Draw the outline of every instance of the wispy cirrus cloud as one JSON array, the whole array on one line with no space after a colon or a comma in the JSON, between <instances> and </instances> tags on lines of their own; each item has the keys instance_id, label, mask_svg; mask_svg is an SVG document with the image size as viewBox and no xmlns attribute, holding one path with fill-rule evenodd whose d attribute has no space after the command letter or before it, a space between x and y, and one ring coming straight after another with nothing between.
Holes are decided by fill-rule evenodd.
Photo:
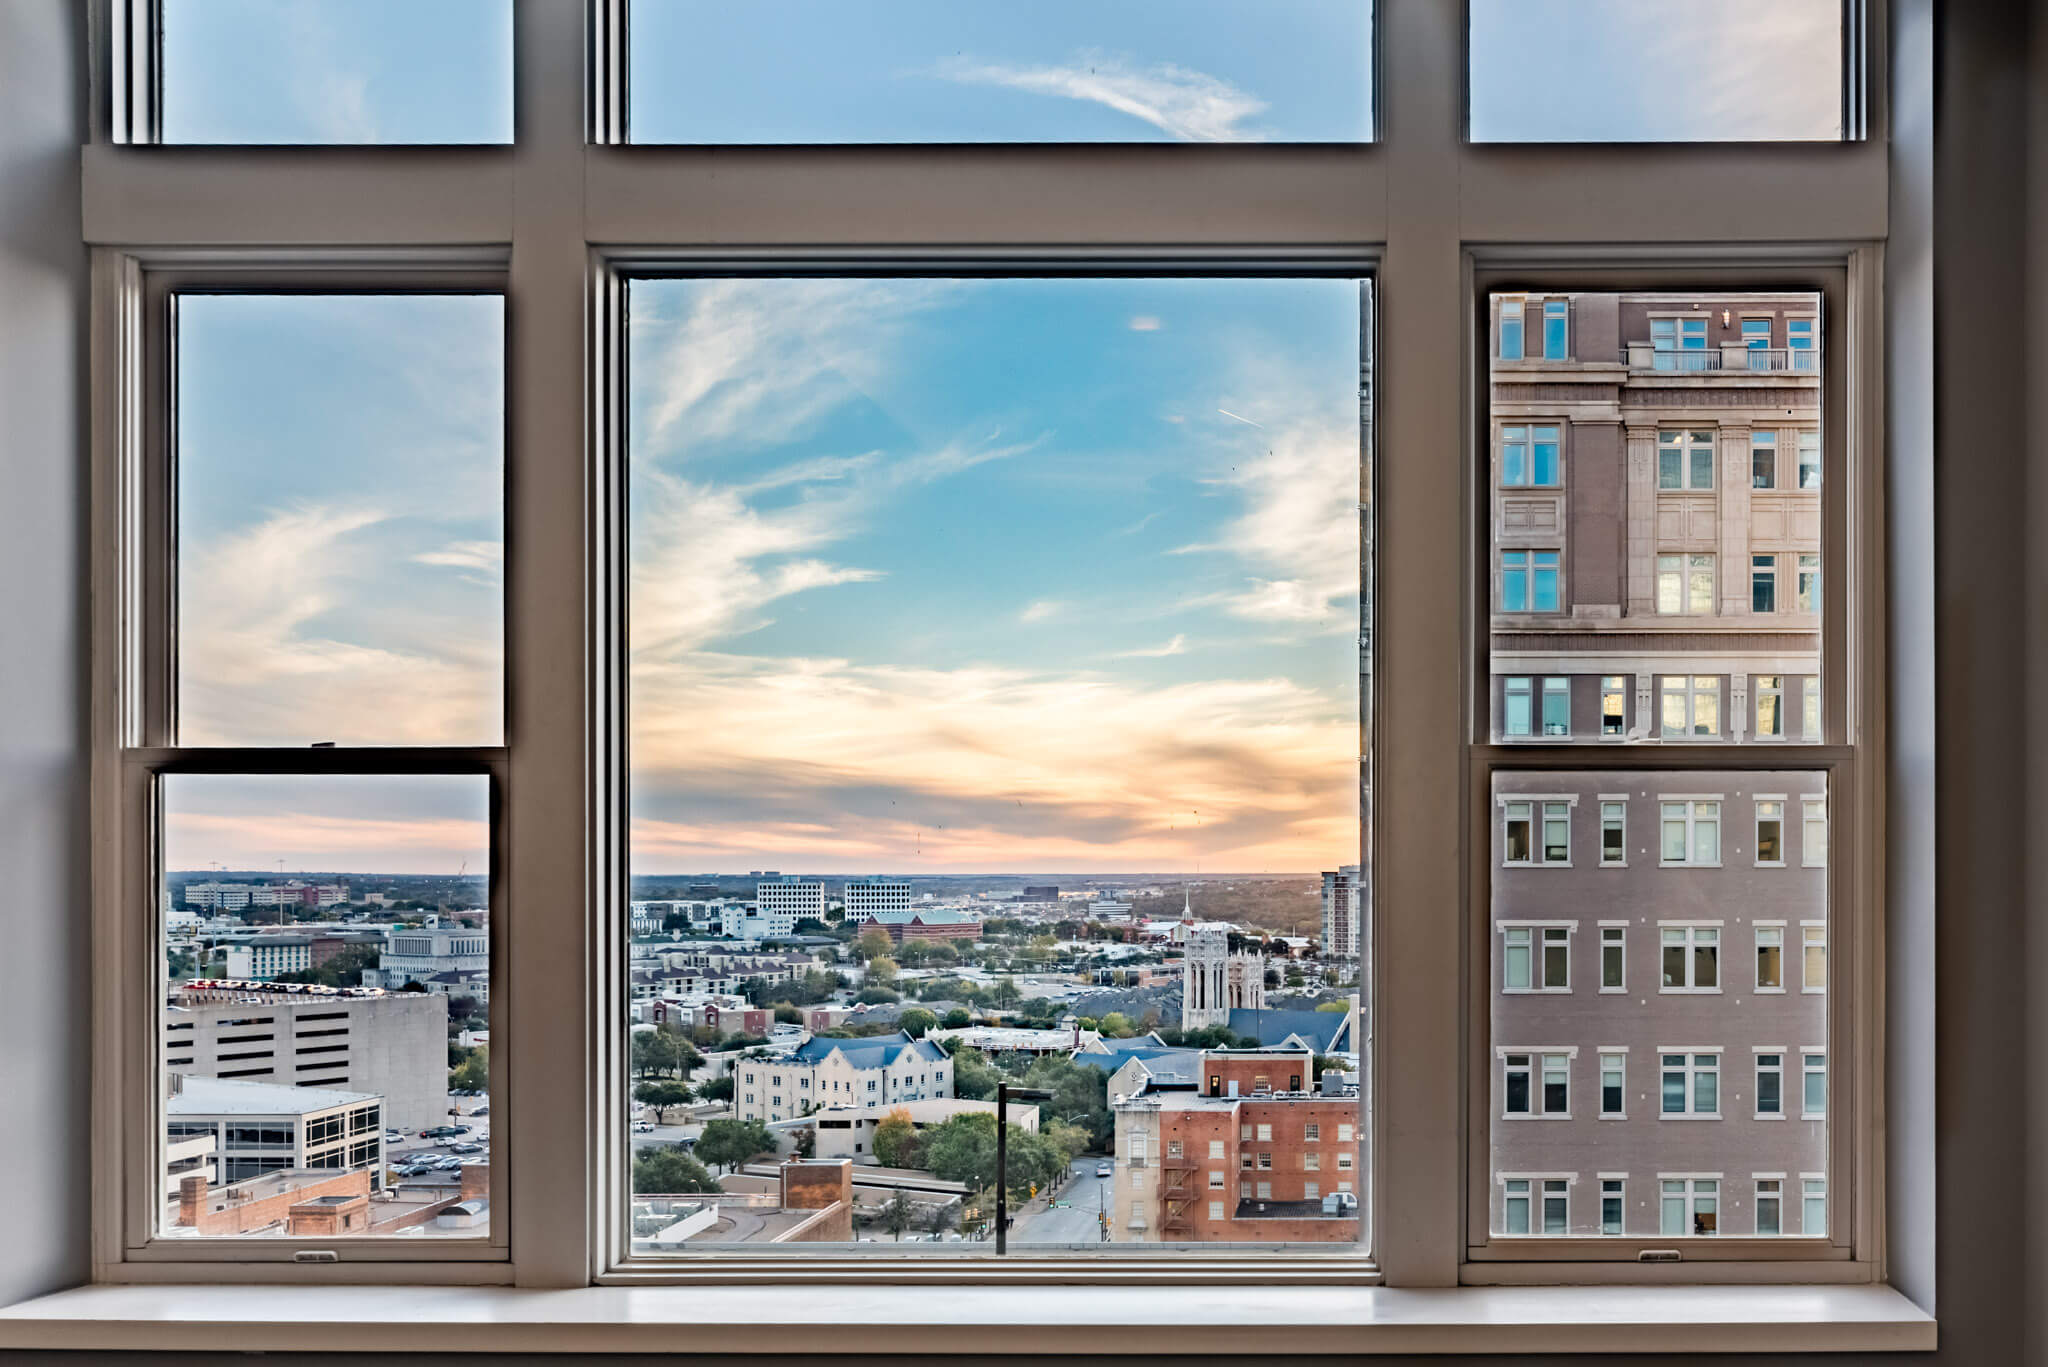
<instances>
[{"instance_id":1,"label":"wispy cirrus cloud","mask_svg":"<svg viewBox=\"0 0 2048 1367\"><path fill-rule=\"evenodd\" d=\"M1134 648L1116 652L1112 658L1165 658L1185 654L1188 648L1186 634L1177 634L1160 646Z\"/></svg>"},{"instance_id":2,"label":"wispy cirrus cloud","mask_svg":"<svg viewBox=\"0 0 2048 1367\"><path fill-rule=\"evenodd\" d=\"M1056 600L1038 600L1029 604L1019 615L1019 622L1030 624L1052 620L1064 613L1068 605Z\"/></svg>"},{"instance_id":3,"label":"wispy cirrus cloud","mask_svg":"<svg viewBox=\"0 0 2048 1367\"><path fill-rule=\"evenodd\" d=\"M1268 109L1267 102L1218 77L1167 62L1137 69L1119 57L1085 52L1066 64L1029 66L977 61L960 56L940 63L933 72L942 79L964 84L996 86L1046 96L1096 103L1142 121L1180 141L1257 141L1264 135L1244 125Z\"/></svg>"}]
</instances>

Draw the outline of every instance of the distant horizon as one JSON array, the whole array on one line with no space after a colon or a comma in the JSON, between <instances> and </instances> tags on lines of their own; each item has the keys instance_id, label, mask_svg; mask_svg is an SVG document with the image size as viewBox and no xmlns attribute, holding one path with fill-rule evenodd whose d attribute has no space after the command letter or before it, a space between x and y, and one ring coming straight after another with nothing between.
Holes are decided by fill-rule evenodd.
<instances>
[{"instance_id":1,"label":"distant horizon","mask_svg":"<svg viewBox=\"0 0 2048 1367\"><path fill-rule=\"evenodd\" d=\"M851 880L893 878L906 880L1029 879L1097 881L1106 879L1198 883L1225 880L1320 878L1322 870L1266 872L1221 872L1210 874L1163 873L1152 871L1118 872L1004 872L982 871L935 873L891 873L791 872L777 870L775 875L803 880ZM267 879L372 879L379 878L488 880L486 873L462 874L413 873L394 871L295 870L280 873L272 869L166 869L165 876L256 877ZM634 880L744 879L764 876L755 872L700 872L632 873Z\"/></svg>"}]
</instances>

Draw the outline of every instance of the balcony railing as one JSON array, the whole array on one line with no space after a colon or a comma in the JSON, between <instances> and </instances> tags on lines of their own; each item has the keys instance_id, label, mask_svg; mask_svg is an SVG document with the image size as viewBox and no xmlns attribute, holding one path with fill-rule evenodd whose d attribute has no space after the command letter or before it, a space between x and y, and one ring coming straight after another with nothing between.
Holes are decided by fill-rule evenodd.
<instances>
[{"instance_id":1,"label":"balcony railing","mask_svg":"<svg viewBox=\"0 0 2048 1367\"><path fill-rule=\"evenodd\" d=\"M1673 373L1777 373L1818 374L1820 367L1820 351L1810 348L1754 348L1736 344L1705 348L1657 350L1650 342L1630 343L1621 353L1621 360L1633 371Z\"/></svg>"}]
</instances>

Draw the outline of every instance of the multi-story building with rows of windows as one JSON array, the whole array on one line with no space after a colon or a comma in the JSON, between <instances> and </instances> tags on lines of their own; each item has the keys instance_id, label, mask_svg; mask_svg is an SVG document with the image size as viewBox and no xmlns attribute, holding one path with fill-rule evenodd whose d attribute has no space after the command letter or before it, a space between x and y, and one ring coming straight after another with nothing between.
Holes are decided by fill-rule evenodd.
<instances>
[{"instance_id":1,"label":"multi-story building with rows of windows","mask_svg":"<svg viewBox=\"0 0 2048 1367\"><path fill-rule=\"evenodd\" d=\"M1612 742L1818 739L1820 735L1821 371L1817 296L1610 294L1496 295L1492 318L1490 510L1493 543L1490 705L1494 734L1505 740Z\"/></svg>"},{"instance_id":2,"label":"multi-story building with rows of windows","mask_svg":"<svg viewBox=\"0 0 2048 1367\"><path fill-rule=\"evenodd\" d=\"M851 879L844 884L844 919L851 924L865 924L881 913L906 913L911 909L912 889L907 881L879 879Z\"/></svg>"},{"instance_id":3,"label":"multi-story building with rows of windows","mask_svg":"<svg viewBox=\"0 0 2048 1367\"><path fill-rule=\"evenodd\" d=\"M1491 1018L1491 1229L1506 1236L1822 1236L1827 1231L1828 987L1826 787L1821 773L1780 771L1661 773L1503 773L1493 790L1493 896L1488 948Z\"/></svg>"},{"instance_id":4,"label":"multi-story building with rows of windows","mask_svg":"<svg viewBox=\"0 0 2048 1367\"><path fill-rule=\"evenodd\" d=\"M953 1096L953 1061L936 1042L899 1032L895 1035L855 1038L813 1036L784 1056L742 1061L734 1066L736 1115L739 1119L769 1121L794 1118L833 1106L882 1111L901 1103Z\"/></svg>"}]
</instances>

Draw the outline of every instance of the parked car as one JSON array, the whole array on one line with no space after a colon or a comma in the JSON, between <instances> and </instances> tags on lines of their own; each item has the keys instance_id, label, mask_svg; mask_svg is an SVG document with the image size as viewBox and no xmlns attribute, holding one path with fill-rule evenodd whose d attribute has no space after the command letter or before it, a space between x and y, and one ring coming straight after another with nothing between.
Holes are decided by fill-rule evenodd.
<instances>
[{"instance_id":1,"label":"parked car","mask_svg":"<svg viewBox=\"0 0 2048 1367\"><path fill-rule=\"evenodd\" d=\"M1095 1175L1099 1178L1109 1178L1113 1177L1113 1167L1109 1162L1098 1163Z\"/></svg>"},{"instance_id":2,"label":"parked car","mask_svg":"<svg viewBox=\"0 0 2048 1367\"><path fill-rule=\"evenodd\" d=\"M405 1142L406 1136L403 1132L393 1129L387 1129L384 1133L384 1140L388 1145Z\"/></svg>"},{"instance_id":3,"label":"parked car","mask_svg":"<svg viewBox=\"0 0 2048 1367\"><path fill-rule=\"evenodd\" d=\"M656 1127L652 1121L643 1120L633 1122L632 1127L633 1132L638 1133L645 1133L652 1132Z\"/></svg>"}]
</instances>

